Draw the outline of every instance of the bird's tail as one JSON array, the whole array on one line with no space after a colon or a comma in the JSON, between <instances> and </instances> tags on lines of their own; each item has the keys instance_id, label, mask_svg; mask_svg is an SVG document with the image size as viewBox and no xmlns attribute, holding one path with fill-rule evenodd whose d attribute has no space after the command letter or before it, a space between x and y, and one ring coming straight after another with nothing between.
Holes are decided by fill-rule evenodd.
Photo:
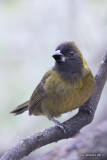
<instances>
[{"instance_id":1,"label":"bird's tail","mask_svg":"<svg viewBox=\"0 0 107 160\"><path fill-rule=\"evenodd\" d=\"M27 109L28 111L28 103L29 101L26 102L20 105L14 110L9 113L11 113L17 115L18 115L26 111Z\"/></svg>"}]
</instances>

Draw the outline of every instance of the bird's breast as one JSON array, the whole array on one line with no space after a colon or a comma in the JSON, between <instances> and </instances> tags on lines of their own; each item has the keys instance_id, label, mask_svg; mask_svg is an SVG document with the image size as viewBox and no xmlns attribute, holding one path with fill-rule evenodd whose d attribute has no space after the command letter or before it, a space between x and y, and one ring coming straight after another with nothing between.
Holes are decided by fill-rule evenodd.
<instances>
[{"instance_id":1,"label":"bird's breast","mask_svg":"<svg viewBox=\"0 0 107 160\"><path fill-rule=\"evenodd\" d=\"M77 80L79 81L71 81L66 79L62 79L62 77L57 73L53 73L53 75L48 78L45 85L46 93L46 97L43 101L41 105L42 107L43 112L52 116L56 117L63 113L65 113L69 111L71 111L83 105L89 98L93 93L95 88L95 84L93 76L88 76L82 80L80 79Z\"/></svg>"}]
</instances>

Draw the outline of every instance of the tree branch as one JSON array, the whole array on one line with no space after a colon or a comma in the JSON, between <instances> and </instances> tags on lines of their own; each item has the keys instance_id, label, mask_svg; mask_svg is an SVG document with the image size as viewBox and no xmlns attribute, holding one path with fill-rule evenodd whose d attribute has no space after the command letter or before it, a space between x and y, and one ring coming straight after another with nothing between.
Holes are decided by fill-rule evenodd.
<instances>
[{"instance_id":1,"label":"tree branch","mask_svg":"<svg viewBox=\"0 0 107 160\"><path fill-rule=\"evenodd\" d=\"M106 120L99 124L93 129L89 132L87 131L84 136L84 134L78 134L72 141L70 140L62 146L61 146L53 151L46 154L39 158L35 159L36 160L51 160L49 159L56 160L71 160L71 156L73 160L75 159L76 160L105 160L103 159L107 160L107 118Z\"/></svg>"},{"instance_id":2,"label":"tree branch","mask_svg":"<svg viewBox=\"0 0 107 160\"><path fill-rule=\"evenodd\" d=\"M95 77L97 85L95 92L88 102L85 105L85 107L89 107L91 110L93 114L90 114L86 112L83 110L79 110L79 111L75 116L68 120L63 123L66 127L66 129L67 133L65 134L58 128L56 126L44 130L44 131L34 134L33 134L25 139L24 139L17 144L3 155L0 160L19 160L25 156L29 155L31 152L45 145L50 144L50 143L59 141L59 140L68 138L72 137L77 133L79 132L81 128L82 128L88 124L91 123L94 117L94 114L96 110L101 94L107 78L107 51L103 59L100 64L99 69Z\"/></svg>"}]
</instances>

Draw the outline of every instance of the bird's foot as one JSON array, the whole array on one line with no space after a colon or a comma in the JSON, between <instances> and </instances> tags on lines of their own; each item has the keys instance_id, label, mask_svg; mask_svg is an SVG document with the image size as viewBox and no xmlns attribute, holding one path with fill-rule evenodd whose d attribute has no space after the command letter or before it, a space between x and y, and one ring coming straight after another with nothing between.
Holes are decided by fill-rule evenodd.
<instances>
[{"instance_id":1,"label":"bird's foot","mask_svg":"<svg viewBox=\"0 0 107 160\"><path fill-rule=\"evenodd\" d=\"M68 133L66 131L66 127L61 123L57 120L55 118L51 117L51 119L55 124L57 127L61 129L64 133L64 134Z\"/></svg>"},{"instance_id":2,"label":"bird's foot","mask_svg":"<svg viewBox=\"0 0 107 160\"><path fill-rule=\"evenodd\" d=\"M92 108L88 105L86 104L88 103L84 104L82 107L81 106L79 110L81 110L85 111L90 114L93 115Z\"/></svg>"}]
</instances>

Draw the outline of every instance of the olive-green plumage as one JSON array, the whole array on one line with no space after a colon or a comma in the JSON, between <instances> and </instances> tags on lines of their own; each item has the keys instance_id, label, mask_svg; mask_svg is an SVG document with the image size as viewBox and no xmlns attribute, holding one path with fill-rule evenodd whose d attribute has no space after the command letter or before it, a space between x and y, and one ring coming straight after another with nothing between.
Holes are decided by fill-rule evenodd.
<instances>
[{"instance_id":1,"label":"olive-green plumage","mask_svg":"<svg viewBox=\"0 0 107 160\"><path fill-rule=\"evenodd\" d=\"M64 113L68 112L80 107L91 97L94 92L96 85L96 83L92 73L88 67L86 62L81 53L77 47L74 43L75 42L65 42L67 43L63 43L57 47L54 54L53 53L53 57L56 61L55 66L46 73L43 77L39 84L34 91L29 101L19 106L14 110L11 112L17 114L23 113L25 110L29 110L29 115L44 115L51 119L51 117L57 117Z\"/></svg>"}]
</instances>

